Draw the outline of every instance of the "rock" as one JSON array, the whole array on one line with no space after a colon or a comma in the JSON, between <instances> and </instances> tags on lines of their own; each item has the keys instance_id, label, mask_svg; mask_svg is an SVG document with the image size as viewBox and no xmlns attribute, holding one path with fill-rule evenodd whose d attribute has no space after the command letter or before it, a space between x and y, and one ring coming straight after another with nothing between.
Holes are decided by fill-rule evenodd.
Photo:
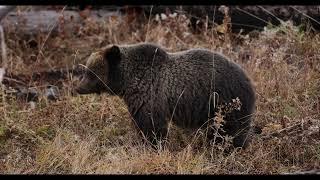
<instances>
[{"instance_id":1,"label":"rock","mask_svg":"<svg viewBox=\"0 0 320 180\"><path fill-rule=\"evenodd\" d=\"M58 87L54 86L49 86L51 85L47 86L46 90L45 91L45 97L50 100L55 101L59 98L60 94L59 96L59 91Z\"/></svg>"},{"instance_id":2,"label":"rock","mask_svg":"<svg viewBox=\"0 0 320 180\"><path fill-rule=\"evenodd\" d=\"M34 102L38 101L39 94L38 93L35 88L30 88L20 87L17 91L16 95L17 99L22 100L28 102L32 101Z\"/></svg>"}]
</instances>

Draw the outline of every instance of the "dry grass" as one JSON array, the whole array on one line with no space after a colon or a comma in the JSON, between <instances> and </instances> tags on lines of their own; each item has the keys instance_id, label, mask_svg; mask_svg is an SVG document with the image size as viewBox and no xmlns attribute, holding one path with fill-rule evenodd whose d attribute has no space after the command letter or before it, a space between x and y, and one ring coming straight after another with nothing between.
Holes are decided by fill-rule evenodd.
<instances>
[{"instance_id":1,"label":"dry grass","mask_svg":"<svg viewBox=\"0 0 320 180\"><path fill-rule=\"evenodd\" d=\"M156 150L141 142L122 100L105 94L100 96L96 95L78 96L74 97L70 95L71 82L66 82L62 99L54 103L41 98L35 109L31 109L29 104L0 98L0 172L5 174L20 173L48 173L52 174L77 173L122 174L276 174L316 168L320 167L320 136L303 136L299 133L265 140L257 135L246 150L236 150L227 155L223 153L223 147L215 145L203 146L189 141L195 136L174 126L170 131L168 148ZM12 72L29 74L36 68L40 71L52 67L56 68L67 67L83 62L86 56L96 49L110 43L124 44L147 41L157 43L165 47L170 51L177 51L195 47L208 48L225 54L244 67L254 82L257 94L257 107L254 124L263 127L263 133L272 132L306 120L312 120L319 128L320 108L320 35L298 30L289 24L275 29L269 29L259 33L258 37L244 36L233 37L228 33L219 35L215 29L207 28L197 35L191 32L183 15L164 20L149 19L140 23L134 22L128 24L121 19L110 18L99 24L89 19L85 21L86 25L72 36L65 38L59 36L49 37L39 55L39 50L47 34L41 34L33 39L21 37L14 30L7 30L8 69ZM41 86L32 82L29 85ZM38 46L32 46L36 41Z\"/></svg>"}]
</instances>

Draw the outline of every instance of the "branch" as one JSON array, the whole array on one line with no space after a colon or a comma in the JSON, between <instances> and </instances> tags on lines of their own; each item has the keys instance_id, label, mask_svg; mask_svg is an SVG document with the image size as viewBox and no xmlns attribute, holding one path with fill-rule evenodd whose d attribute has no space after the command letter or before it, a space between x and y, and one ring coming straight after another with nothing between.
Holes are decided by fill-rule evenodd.
<instances>
[{"instance_id":1,"label":"branch","mask_svg":"<svg viewBox=\"0 0 320 180\"><path fill-rule=\"evenodd\" d=\"M310 120L300 122L291 126L289 126L287 127L271 133L267 134L261 136L261 139L266 140L268 140L274 137L280 137L285 135L289 135L291 136L294 134L299 134L297 135L298 137L303 136L310 136L318 134L320 135L320 130L319 126L315 124L309 119Z\"/></svg>"}]
</instances>

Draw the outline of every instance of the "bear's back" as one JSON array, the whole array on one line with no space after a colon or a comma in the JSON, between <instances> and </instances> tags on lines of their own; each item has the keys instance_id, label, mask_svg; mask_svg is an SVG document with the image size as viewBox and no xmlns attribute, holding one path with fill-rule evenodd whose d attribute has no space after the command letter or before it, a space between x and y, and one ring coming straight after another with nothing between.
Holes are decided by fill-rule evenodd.
<instances>
[{"instance_id":1,"label":"bear's back","mask_svg":"<svg viewBox=\"0 0 320 180\"><path fill-rule=\"evenodd\" d=\"M162 87L166 87L165 92L169 101L170 107L175 107L176 102L179 102L181 110L176 112L178 117L190 120L182 122L178 121L177 123L184 126L193 126L192 123L202 123L206 120L208 109L208 102L212 94L216 92L217 98L222 103L229 103L238 96L244 103L244 106L251 106L251 103L247 103L247 99L246 96L253 96L253 91L251 87L250 81L244 70L240 66L221 54L204 49L193 49L174 53L169 53L170 65L163 69L161 79L162 83ZM192 114L188 114L189 111Z\"/></svg>"},{"instance_id":2,"label":"bear's back","mask_svg":"<svg viewBox=\"0 0 320 180\"><path fill-rule=\"evenodd\" d=\"M215 75L220 76L220 75L224 77L223 79L230 78L237 76L246 77L246 75L242 68L237 64L222 54L205 49L192 49L173 53L168 53L169 57L169 62L164 62L165 65L168 64L167 68L172 70L175 75L182 76L194 76L198 79L209 80L209 78Z\"/></svg>"}]
</instances>

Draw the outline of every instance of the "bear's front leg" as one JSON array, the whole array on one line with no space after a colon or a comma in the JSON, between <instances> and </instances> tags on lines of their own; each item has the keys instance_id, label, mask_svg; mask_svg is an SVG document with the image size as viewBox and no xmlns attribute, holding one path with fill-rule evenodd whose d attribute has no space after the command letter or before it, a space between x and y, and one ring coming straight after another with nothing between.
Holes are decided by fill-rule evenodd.
<instances>
[{"instance_id":1,"label":"bear's front leg","mask_svg":"<svg viewBox=\"0 0 320 180\"><path fill-rule=\"evenodd\" d=\"M157 146L160 141L165 140L167 136L168 126L168 122L167 122L165 117L164 112L160 112L156 110L152 109L152 106L145 104L140 107L134 114L132 114L134 120L140 131L145 138L154 145ZM129 112L132 113L134 112Z\"/></svg>"}]
</instances>

